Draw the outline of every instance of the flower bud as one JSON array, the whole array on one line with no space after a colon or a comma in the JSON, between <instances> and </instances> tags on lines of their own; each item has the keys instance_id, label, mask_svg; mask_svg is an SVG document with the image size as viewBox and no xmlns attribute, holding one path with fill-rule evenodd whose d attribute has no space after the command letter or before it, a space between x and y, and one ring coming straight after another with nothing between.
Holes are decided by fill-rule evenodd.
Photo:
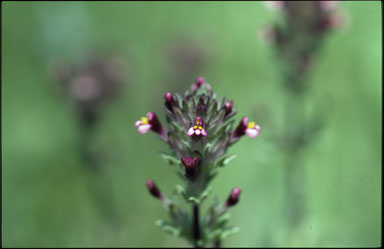
<instances>
[{"instance_id":1,"label":"flower bud","mask_svg":"<svg viewBox=\"0 0 384 249\"><path fill-rule=\"evenodd\" d=\"M163 197L160 191L155 184L153 180L147 180L146 185L151 195L155 197L155 198L162 199Z\"/></svg>"},{"instance_id":2,"label":"flower bud","mask_svg":"<svg viewBox=\"0 0 384 249\"><path fill-rule=\"evenodd\" d=\"M205 81L204 77L199 77L196 81L192 86L191 89L194 91L198 89L203 85Z\"/></svg>"},{"instance_id":3,"label":"flower bud","mask_svg":"<svg viewBox=\"0 0 384 249\"><path fill-rule=\"evenodd\" d=\"M173 112L173 109L177 104L172 94L168 92L164 95L164 97L166 102L165 103L166 108L171 112Z\"/></svg>"},{"instance_id":4,"label":"flower bud","mask_svg":"<svg viewBox=\"0 0 384 249\"><path fill-rule=\"evenodd\" d=\"M232 191L227 200L225 205L226 205L227 208L236 205L239 200L239 197L241 193L241 189L237 187L235 187Z\"/></svg>"},{"instance_id":5,"label":"flower bud","mask_svg":"<svg viewBox=\"0 0 384 249\"><path fill-rule=\"evenodd\" d=\"M193 180L197 175L197 168L199 161L200 160L196 157L193 158L189 156L185 158L183 155L181 158L181 161L185 168L185 176L190 179Z\"/></svg>"},{"instance_id":6,"label":"flower bud","mask_svg":"<svg viewBox=\"0 0 384 249\"><path fill-rule=\"evenodd\" d=\"M233 105L233 100L229 101L231 102L226 102L225 104L226 114L227 116L230 112L231 113Z\"/></svg>"}]
</instances>

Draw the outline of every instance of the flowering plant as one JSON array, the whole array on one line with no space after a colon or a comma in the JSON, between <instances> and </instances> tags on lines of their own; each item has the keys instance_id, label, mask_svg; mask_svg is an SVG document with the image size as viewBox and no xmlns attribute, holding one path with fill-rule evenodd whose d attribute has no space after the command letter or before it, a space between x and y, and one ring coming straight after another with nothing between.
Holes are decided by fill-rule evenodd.
<instances>
[{"instance_id":1,"label":"flowering plant","mask_svg":"<svg viewBox=\"0 0 384 249\"><path fill-rule=\"evenodd\" d=\"M281 134L275 133L274 138L284 155L285 162L284 173L284 180L285 214L288 234L294 242L296 235L301 241L305 236L295 234L303 225L306 218L307 208L305 198L305 163L302 151L309 147L310 143L315 141L323 128L330 113L331 108L324 108L325 104L321 103L320 107L313 107L316 111L309 113L307 109L308 104L307 94L310 89L310 77L326 38L335 30L339 30L348 23L348 16L339 11L338 1L267 1L266 4L270 9L279 10L280 22L274 22L263 29L262 36L269 42L276 53L276 57L279 64L281 82L286 96L284 107L285 116L282 123Z\"/></svg>"},{"instance_id":2,"label":"flowering plant","mask_svg":"<svg viewBox=\"0 0 384 249\"><path fill-rule=\"evenodd\" d=\"M169 197L162 193L152 180L147 180L147 186L151 194L162 202L164 208L169 213L170 221L157 221L156 224L172 234L186 239L197 247L201 247L211 242L218 246L222 240L239 229L228 225L229 216L228 209L237 203L241 192L241 188L233 188L225 203L217 203L212 204L204 218L200 219L200 207L210 192L209 183L217 174L219 169L229 163L236 156L226 154L228 148L235 143L244 135L254 138L259 136L260 126L252 122L248 122L248 117L243 117L236 129L232 128L234 121L233 117L236 113L233 102L224 97L219 102L211 87L203 78L199 77L189 90L185 92L184 98L178 94L165 93L165 110L168 129L164 128L155 114L151 112L134 123L141 135L153 130L161 139L169 145L172 153L161 153L162 157L175 168L176 172L185 182L184 186L176 185L176 196ZM191 215L176 201L179 195L187 202L193 206Z\"/></svg>"}]
</instances>

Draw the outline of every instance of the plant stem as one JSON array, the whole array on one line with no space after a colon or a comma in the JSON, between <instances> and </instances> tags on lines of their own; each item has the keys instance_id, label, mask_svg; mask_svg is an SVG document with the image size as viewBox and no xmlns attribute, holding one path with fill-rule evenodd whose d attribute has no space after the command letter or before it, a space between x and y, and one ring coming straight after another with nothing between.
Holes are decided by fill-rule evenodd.
<instances>
[{"instance_id":1,"label":"plant stem","mask_svg":"<svg viewBox=\"0 0 384 249\"><path fill-rule=\"evenodd\" d=\"M194 241L194 245L197 249L198 248L202 246L199 246L198 241L200 240L201 236L200 226L199 217L199 204L193 204L193 227Z\"/></svg>"},{"instance_id":2,"label":"plant stem","mask_svg":"<svg viewBox=\"0 0 384 249\"><path fill-rule=\"evenodd\" d=\"M303 138L305 130L304 103L303 95L299 93L288 92L288 98L286 106L286 136L288 147L285 151L286 155L285 160L286 160L284 177L286 194L288 230L294 232L300 225L305 214L305 197L304 192L305 188L304 184L305 180L304 170L304 166L301 159L301 151L304 147Z\"/></svg>"},{"instance_id":3,"label":"plant stem","mask_svg":"<svg viewBox=\"0 0 384 249\"><path fill-rule=\"evenodd\" d=\"M221 246L221 239L219 238L215 240L214 243L214 247L216 248L220 248Z\"/></svg>"}]
</instances>

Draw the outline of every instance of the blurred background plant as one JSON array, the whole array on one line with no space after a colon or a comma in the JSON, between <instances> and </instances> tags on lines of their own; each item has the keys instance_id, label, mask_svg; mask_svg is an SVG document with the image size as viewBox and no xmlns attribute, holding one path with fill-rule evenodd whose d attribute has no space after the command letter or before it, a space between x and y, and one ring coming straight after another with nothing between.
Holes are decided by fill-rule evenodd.
<instances>
[{"instance_id":1,"label":"blurred background plant","mask_svg":"<svg viewBox=\"0 0 384 249\"><path fill-rule=\"evenodd\" d=\"M111 229L115 229L119 220L116 214L113 200L111 200L111 190L108 188L110 179L105 176L105 166L108 150L102 145L97 149L93 145L96 128L102 117L102 108L114 99L118 97L118 93L121 83L127 80L125 71L127 67L125 60L117 55L97 55L94 53L84 58L77 59L81 62L67 62L54 57L48 67L49 72L52 78L52 83L57 83L57 89L68 101L72 106L79 124L80 132L79 140L80 144L78 148L79 154L79 159L82 159L83 172L88 183L90 196L94 199L94 205L100 212L105 221L105 226Z\"/></svg>"},{"instance_id":2,"label":"blurred background plant","mask_svg":"<svg viewBox=\"0 0 384 249\"><path fill-rule=\"evenodd\" d=\"M306 239L300 226L305 225L303 221L307 216L305 178L306 163L303 159L303 154L308 153L305 149L318 139L321 132L325 127L327 119L331 119L333 99L327 95L328 103L321 102L312 107L312 111L308 113L307 96L310 89L310 74L316 65L316 61L325 39L334 30L340 31L341 27L346 27L347 21L347 16L341 14L338 8L339 1L266 1L266 5L269 9L279 11L280 20L274 24L268 25L261 30L261 38L275 49L277 66L282 88L286 95L282 98L281 105L285 107L284 119L279 128L272 138L281 149L285 158L284 171L285 220L287 224L287 244L294 246L304 244Z\"/></svg>"},{"instance_id":3,"label":"blurred background plant","mask_svg":"<svg viewBox=\"0 0 384 249\"><path fill-rule=\"evenodd\" d=\"M167 2L124 2L108 3L72 2L7 2L2 5L2 241L4 247L93 246L183 246L183 240L164 236L151 221L165 216L161 209L154 209L155 201L149 197L143 183L148 178L162 179L162 190L169 192L177 182L164 162L160 162L156 154L148 151L162 150L164 146L149 136L138 137L132 126L136 119L148 110L159 112L158 98L166 91L179 91L188 87L198 74L208 78L217 92L228 93L245 116L253 116L264 129L257 141L244 140L229 151L239 157L221 172L221 176L212 183L220 199L224 200L228 194L227 181L243 188L241 203L232 212L231 222L241 227L240 233L228 239L225 246L256 247L287 246L290 240L286 225L286 202L283 163L286 159L279 146L271 139L273 134L283 134L285 128L278 125L285 122L285 108L286 90L276 83L281 81L280 67L276 62L276 55L258 39L258 28L269 21L276 20L276 12L267 11L262 2ZM306 165L301 186L305 189L305 216L296 232L303 237L294 243L304 246L379 246L381 231L381 123L381 17L380 2L351 2L340 2L340 8L350 16L351 23L347 32L334 32L322 46L322 52L316 55L316 65L310 73L311 82L305 92L305 113L310 116L331 111L321 132L301 154L301 159ZM126 77L119 88L117 97L101 108L99 119L94 129L92 147L102 151L105 157L102 161L103 175L107 180L101 187L105 188L118 221L111 230L89 192L89 177L84 172L84 160L79 156L82 134L74 108L68 108L62 97L52 93L52 79L47 76L47 66L54 57L76 66L94 50L108 55L111 49L130 63L122 65L122 72L129 72L129 83ZM175 67L176 59L170 55L181 43L191 55L192 67L197 73L189 75L189 71Z\"/></svg>"}]
</instances>

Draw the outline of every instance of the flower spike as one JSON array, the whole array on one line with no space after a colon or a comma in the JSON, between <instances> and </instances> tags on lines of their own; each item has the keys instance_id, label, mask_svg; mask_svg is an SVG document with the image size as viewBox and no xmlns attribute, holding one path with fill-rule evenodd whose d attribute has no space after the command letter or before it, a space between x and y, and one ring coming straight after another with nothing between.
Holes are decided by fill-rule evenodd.
<instances>
[{"instance_id":1,"label":"flower spike","mask_svg":"<svg viewBox=\"0 0 384 249\"><path fill-rule=\"evenodd\" d=\"M172 153L161 152L161 156L168 163L175 166L175 170L185 184L176 186L175 194L180 195L192 208L191 213L174 198L170 198L159 190L152 180L148 180L146 185L151 195L162 202L162 206L169 215L170 221L160 221L156 223L164 229L187 239L196 247L204 247L220 238L220 242L225 236L230 227L227 222L226 214L231 206L237 205L241 191L240 188L234 188L227 199L221 203L215 202L210 206L205 215L201 207L211 191L210 183L222 167L235 157L226 155L227 149L243 135L254 137L258 135L261 127L252 122L248 122L248 118L243 118L238 127L233 126L233 117L237 112L233 101L224 96L220 100L203 77L199 77L189 90L185 91L184 96L168 92L164 94L164 104L167 126L167 131L163 127L154 113L150 112L143 118L135 123L139 133L144 134L151 130L165 140L170 147Z\"/></svg>"}]
</instances>

